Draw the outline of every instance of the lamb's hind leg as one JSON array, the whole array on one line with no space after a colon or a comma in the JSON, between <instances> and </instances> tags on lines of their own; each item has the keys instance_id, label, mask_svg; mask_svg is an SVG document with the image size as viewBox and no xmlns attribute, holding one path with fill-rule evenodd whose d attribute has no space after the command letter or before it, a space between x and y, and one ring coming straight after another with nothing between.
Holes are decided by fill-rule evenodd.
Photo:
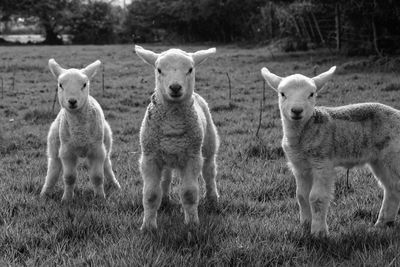
<instances>
[{"instance_id":1,"label":"lamb's hind leg","mask_svg":"<svg viewBox=\"0 0 400 267\"><path fill-rule=\"evenodd\" d=\"M311 169L310 167L305 167L303 163L297 166L291 163L291 167L296 180L296 196L300 211L300 221L303 226L308 233L310 230L312 216L311 218L311 209L309 199L312 183L313 179Z\"/></svg>"},{"instance_id":2,"label":"lamb's hind leg","mask_svg":"<svg viewBox=\"0 0 400 267\"><path fill-rule=\"evenodd\" d=\"M320 163L313 167L313 182L309 198L311 209L312 216L311 227L311 234L318 236L326 236L328 233L328 226L326 221L328 209L333 195L334 188L335 174L333 166L329 161L324 163Z\"/></svg>"},{"instance_id":3,"label":"lamb's hind leg","mask_svg":"<svg viewBox=\"0 0 400 267\"><path fill-rule=\"evenodd\" d=\"M399 209L400 199L400 169L398 166L398 161L399 157L395 156L393 157L387 157L387 161L377 161L370 164L372 171L378 180L380 181L384 191L384 196L378 219L375 225L379 227L394 223L396 215Z\"/></svg>"},{"instance_id":4,"label":"lamb's hind leg","mask_svg":"<svg viewBox=\"0 0 400 267\"><path fill-rule=\"evenodd\" d=\"M101 198L101 199L105 199L104 184L104 166L106 158L106 153L105 148L102 144L101 146L97 147L88 155L89 165L89 176L93 186L95 195Z\"/></svg>"},{"instance_id":5,"label":"lamb's hind leg","mask_svg":"<svg viewBox=\"0 0 400 267\"><path fill-rule=\"evenodd\" d=\"M53 158L51 157L48 158L48 166L47 173L43 187L40 194L41 197L45 197L48 192L53 188L58 180L61 173L62 167L61 160L57 156Z\"/></svg>"},{"instance_id":6,"label":"lamb's hind leg","mask_svg":"<svg viewBox=\"0 0 400 267\"><path fill-rule=\"evenodd\" d=\"M42 198L54 187L59 178L61 173L62 167L61 159L59 158L60 142L59 136L58 125L57 121L51 125L47 141L47 147L48 165L46 178L40 194Z\"/></svg>"},{"instance_id":7,"label":"lamb's hind leg","mask_svg":"<svg viewBox=\"0 0 400 267\"><path fill-rule=\"evenodd\" d=\"M114 188L116 188L120 191L121 187L114 174L112 167L111 161L109 156L107 156L104 162L104 176L107 182L107 186Z\"/></svg>"},{"instance_id":8,"label":"lamb's hind leg","mask_svg":"<svg viewBox=\"0 0 400 267\"><path fill-rule=\"evenodd\" d=\"M219 196L216 183L216 177L217 171L215 155L212 156L204 159L202 170L202 175L205 182L206 190L205 196L207 201L211 204L213 205L217 203L218 201Z\"/></svg>"},{"instance_id":9,"label":"lamb's hind leg","mask_svg":"<svg viewBox=\"0 0 400 267\"><path fill-rule=\"evenodd\" d=\"M110 127L106 120L104 123L104 143L106 151L106 157L104 163L104 177L107 183L107 187L121 189L121 187L115 176L112 168L112 164L110 158L110 156L112 148L112 132Z\"/></svg>"}]
</instances>

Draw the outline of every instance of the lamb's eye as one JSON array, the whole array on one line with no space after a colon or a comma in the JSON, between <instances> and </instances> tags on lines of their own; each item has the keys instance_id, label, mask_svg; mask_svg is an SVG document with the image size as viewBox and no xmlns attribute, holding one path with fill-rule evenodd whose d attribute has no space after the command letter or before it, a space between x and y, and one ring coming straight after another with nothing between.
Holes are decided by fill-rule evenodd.
<instances>
[{"instance_id":1,"label":"lamb's eye","mask_svg":"<svg viewBox=\"0 0 400 267\"><path fill-rule=\"evenodd\" d=\"M284 93L282 92L280 93L282 97L286 97Z\"/></svg>"},{"instance_id":2,"label":"lamb's eye","mask_svg":"<svg viewBox=\"0 0 400 267\"><path fill-rule=\"evenodd\" d=\"M63 87L61 83L59 83L59 86L62 90L63 88Z\"/></svg>"},{"instance_id":3,"label":"lamb's eye","mask_svg":"<svg viewBox=\"0 0 400 267\"><path fill-rule=\"evenodd\" d=\"M310 93L309 98L310 98L314 97L314 93L312 93L314 92Z\"/></svg>"},{"instance_id":4,"label":"lamb's eye","mask_svg":"<svg viewBox=\"0 0 400 267\"><path fill-rule=\"evenodd\" d=\"M191 68L188 70L188 74L191 74L193 70L193 68Z\"/></svg>"},{"instance_id":5,"label":"lamb's eye","mask_svg":"<svg viewBox=\"0 0 400 267\"><path fill-rule=\"evenodd\" d=\"M162 73L161 69L158 68L157 70L159 74L163 74Z\"/></svg>"},{"instance_id":6,"label":"lamb's eye","mask_svg":"<svg viewBox=\"0 0 400 267\"><path fill-rule=\"evenodd\" d=\"M87 83L84 83L82 88L85 88L87 85Z\"/></svg>"}]
</instances>

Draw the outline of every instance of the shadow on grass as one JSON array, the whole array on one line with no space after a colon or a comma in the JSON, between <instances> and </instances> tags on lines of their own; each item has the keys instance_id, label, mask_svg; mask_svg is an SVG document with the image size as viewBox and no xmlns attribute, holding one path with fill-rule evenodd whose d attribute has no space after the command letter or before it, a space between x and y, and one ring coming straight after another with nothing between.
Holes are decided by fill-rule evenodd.
<instances>
[{"instance_id":1,"label":"shadow on grass","mask_svg":"<svg viewBox=\"0 0 400 267\"><path fill-rule=\"evenodd\" d=\"M223 217L219 212L219 207L211 208L201 200L198 208L200 223L199 225L184 225L184 216L180 203L174 200L168 204L161 207L158 213L158 220L157 218L158 228L156 231L146 231L142 233L144 239L151 243L157 250L164 251L169 254L177 254L183 257L190 255L199 255L201 264L201 258L205 260L213 255L220 247L224 239L228 238L229 234L223 223Z\"/></svg>"},{"instance_id":2,"label":"shadow on grass","mask_svg":"<svg viewBox=\"0 0 400 267\"><path fill-rule=\"evenodd\" d=\"M339 260L350 259L354 253L360 252L381 250L384 251L392 245L393 241L400 238L400 224L396 223L393 227L389 227L382 229L369 226L354 227L347 232L333 233L328 237L324 238L317 238L313 237L309 234L305 234L300 231L292 232L287 236L288 241L293 242L299 248L305 248L309 251L312 251L327 258L334 258Z\"/></svg>"}]
</instances>

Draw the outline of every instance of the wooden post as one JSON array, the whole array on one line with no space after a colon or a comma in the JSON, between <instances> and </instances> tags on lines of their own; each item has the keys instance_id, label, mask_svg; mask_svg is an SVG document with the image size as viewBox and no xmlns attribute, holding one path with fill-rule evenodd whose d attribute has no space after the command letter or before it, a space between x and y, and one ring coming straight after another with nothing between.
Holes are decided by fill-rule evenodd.
<instances>
[{"instance_id":1,"label":"wooden post","mask_svg":"<svg viewBox=\"0 0 400 267\"><path fill-rule=\"evenodd\" d=\"M228 79L229 89L229 93L228 97L229 101L229 107L231 104L231 81L229 75L228 71L227 73L226 71L226 75Z\"/></svg>"},{"instance_id":2,"label":"wooden post","mask_svg":"<svg viewBox=\"0 0 400 267\"><path fill-rule=\"evenodd\" d=\"M4 97L4 88L3 84L4 86L3 77L0 77L1 81L1 85L2 95L2 100Z\"/></svg>"},{"instance_id":3,"label":"wooden post","mask_svg":"<svg viewBox=\"0 0 400 267\"><path fill-rule=\"evenodd\" d=\"M102 89L103 97L105 96L105 92L104 77L105 67L106 66L102 65Z\"/></svg>"},{"instance_id":4,"label":"wooden post","mask_svg":"<svg viewBox=\"0 0 400 267\"><path fill-rule=\"evenodd\" d=\"M341 28L340 11L340 5L338 2L335 7L335 19L336 37L336 48L337 52L340 52L341 48Z\"/></svg>"},{"instance_id":5,"label":"wooden post","mask_svg":"<svg viewBox=\"0 0 400 267\"><path fill-rule=\"evenodd\" d=\"M262 96L260 102L260 109L259 122L258 127L256 133L256 137L258 137L259 131L261 127L262 120L263 106L265 95L265 80L263 80L263 87Z\"/></svg>"},{"instance_id":6,"label":"wooden post","mask_svg":"<svg viewBox=\"0 0 400 267\"><path fill-rule=\"evenodd\" d=\"M58 87L56 87L54 99L53 98L52 112L54 115L54 110L56 101L57 99L57 95Z\"/></svg>"},{"instance_id":7,"label":"wooden post","mask_svg":"<svg viewBox=\"0 0 400 267\"><path fill-rule=\"evenodd\" d=\"M13 71L12 82L12 92L14 92L15 86L15 70Z\"/></svg>"}]
</instances>

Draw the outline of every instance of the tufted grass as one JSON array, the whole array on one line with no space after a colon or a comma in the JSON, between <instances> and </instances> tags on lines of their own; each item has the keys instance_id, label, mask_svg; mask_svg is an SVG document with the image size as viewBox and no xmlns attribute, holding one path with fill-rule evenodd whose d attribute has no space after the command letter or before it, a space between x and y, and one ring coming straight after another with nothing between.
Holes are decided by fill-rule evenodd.
<instances>
[{"instance_id":1,"label":"tufted grass","mask_svg":"<svg viewBox=\"0 0 400 267\"><path fill-rule=\"evenodd\" d=\"M348 59L320 52L269 55L266 48L242 49L234 47L220 47L216 55L197 68L197 90L208 102L221 137L218 180L221 199L215 210L208 210L202 201L199 207L200 227L184 226L178 195L178 181L173 181L172 204L161 208L158 220L159 228L157 232L140 233L142 216L141 193L142 183L138 170L139 145L138 136L141 121L154 86L153 70L134 55L132 46L79 46L47 47L36 46L32 47L8 47L0 49L0 75L4 80L4 97L0 99L0 265L120 265L139 266L256 265L297 265L318 266L381 265L400 266L400 215L392 228L376 229L372 225L377 218L383 193L366 168L351 169L347 188L345 170L338 170L335 196L329 212L330 237L325 239L316 239L304 234L300 225L295 197L295 182L287 167L280 145L281 125L275 92L267 88L259 139L255 137L258 121L261 91L263 84L259 69L264 66L282 76L297 72L311 76L315 65L320 73L335 64L339 66L338 74L319 96L319 104L332 106L358 102L378 101L400 109L399 82L397 65L364 58ZM51 110L53 104L55 81L47 67L47 60L53 57L64 66L81 68L99 58L105 65L105 92L102 91L101 71L92 83L91 93L100 103L113 130L115 143L112 158L116 175L123 188L121 192L107 192L107 202L95 200L88 180L86 162L80 164L75 201L69 205L61 205L62 185L61 180L47 201L38 198L46 171L46 136L50 123L55 117ZM227 71L232 83L232 102L228 100ZM161 52L166 47L146 46ZM197 46L184 48L190 51L205 48ZM16 78L13 91L11 77Z\"/></svg>"}]
</instances>

